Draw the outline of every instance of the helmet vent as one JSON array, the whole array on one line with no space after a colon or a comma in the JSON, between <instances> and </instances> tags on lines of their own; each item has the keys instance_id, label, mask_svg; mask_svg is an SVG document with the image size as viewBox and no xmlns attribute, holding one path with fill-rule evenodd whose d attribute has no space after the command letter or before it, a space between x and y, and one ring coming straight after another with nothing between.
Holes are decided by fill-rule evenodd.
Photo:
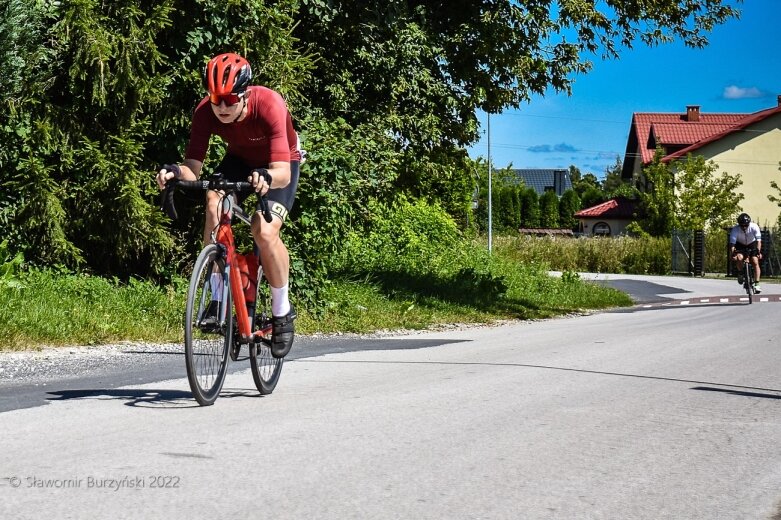
<instances>
[{"instance_id":1,"label":"helmet vent","mask_svg":"<svg viewBox=\"0 0 781 520\"><path fill-rule=\"evenodd\" d=\"M222 81L222 86L225 87L228 83L230 76L232 65L229 65L224 69Z\"/></svg>"}]
</instances>

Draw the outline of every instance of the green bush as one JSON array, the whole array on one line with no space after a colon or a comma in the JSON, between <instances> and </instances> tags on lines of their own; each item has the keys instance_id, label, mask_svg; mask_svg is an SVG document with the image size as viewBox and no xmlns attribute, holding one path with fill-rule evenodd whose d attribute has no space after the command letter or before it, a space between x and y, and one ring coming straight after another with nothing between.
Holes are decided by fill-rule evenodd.
<instances>
[{"instance_id":1,"label":"green bush","mask_svg":"<svg viewBox=\"0 0 781 520\"><path fill-rule=\"evenodd\" d=\"M374 201L369 204L370 216L362 229L354 229L349 233L340 253L334 257L331 268L335 272L386 272L403 271L414 274L441 272L456 261L451 254L457 244L464 239L451 217L438 206L430 204L422 200L412 201L402 198L389 205Z\"/></svg>"},{"instance_id":2,"label":"green bush","mask_svg":"<svg viewBox=\"0 0 781 520\"><path fill-rule=\"evenodd\" d=\"M706 272L715 273L727 273L727 254L728 233L724 230L715 229L705 233L705 249L704 268Z\"/></svg>"}]
</instances>

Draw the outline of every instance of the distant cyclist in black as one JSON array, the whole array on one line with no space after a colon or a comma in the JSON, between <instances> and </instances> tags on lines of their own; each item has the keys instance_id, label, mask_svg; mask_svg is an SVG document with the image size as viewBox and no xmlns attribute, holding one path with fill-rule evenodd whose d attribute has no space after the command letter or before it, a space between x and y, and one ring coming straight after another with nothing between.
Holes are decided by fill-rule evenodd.
<instances>
[{"instance_id":1,"label":"distant cyclist in black","mask_svg":"<svg viewBox=\"0 0 781 520\"><path fill-rule=\"evenodd\" d=\"M760 277L760 264L762 243L761 236L761 231L758 225L752 222L750 216L745 213L741 213L737 220L737 225L732 228L729 237L729 242L730 254L735 263L738 274L738 282L743 285L743 264L744 258L755 250L757 256L752 255L750 260L754 267L755 275L753 289L757 295L761 292L759 283Z\"/></svg>"}]
</instances>

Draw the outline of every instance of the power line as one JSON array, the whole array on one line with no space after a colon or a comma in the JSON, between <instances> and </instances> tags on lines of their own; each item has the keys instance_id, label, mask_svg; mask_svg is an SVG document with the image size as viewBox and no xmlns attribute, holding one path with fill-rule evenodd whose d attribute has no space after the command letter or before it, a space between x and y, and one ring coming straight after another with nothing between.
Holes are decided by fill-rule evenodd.
<instances>
[{"instance_id":1,"label":"power line","mask_svg":"<svg viewBox=\"0 0 781 520\"><path fill-rule=\"evenodd\" d=\"M578 118L562 116L552 116L532 114L528 114L512 112L505 112L500 115L507 115L521 117L528 117L548 119L558 119L572 121L597 122L626 125L628 123L625 121L607 120L596 119L582 118ZM631 125L631 119L630 122Z\"/></svg>"},{"instance_id":2,"label":"power line","mask_svg":"<svg viewBox=\"0 0 781 520\"><path fill-rule=\"evenodd\" d=\"M642 154L638 153L629 153L612 151L579 149L572 149L570 150L552 150L544 152L532 152L535 153L548 153L571 154L598 154L611 157L620 156L626 158L642 158ZM773 162L761 161L756 161L747 159L738 161L734 160L719 160L718 163L731 164L771 165L779 165L778 161ZM490 147L517 150L530 150L540 145L529 146L501 143L492 143ZM481 149L485 148L485 145L478 144L471 147Z\"/></svg>"}]
</instances>

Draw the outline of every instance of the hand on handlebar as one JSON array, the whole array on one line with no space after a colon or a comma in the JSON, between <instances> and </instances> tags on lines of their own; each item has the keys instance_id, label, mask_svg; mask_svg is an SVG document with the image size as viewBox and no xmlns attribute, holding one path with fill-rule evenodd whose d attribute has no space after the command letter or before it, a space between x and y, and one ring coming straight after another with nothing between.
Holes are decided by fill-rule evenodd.
<instances>
[{"instance_id":1,"label":"hand on handlebar","mask_svg":"<svg viewBox=\"0 0 781 520\"><path fill-rule=\"evenodd\" d=\"M254 169L248 179L248 181L255 187L255 191L261 195L261 196L266 195L270 188L272 181L271 176L265 168L261 168L259 169Z\"/></svg>"},{"instance_id":2,"label":"hand on handlebar","mask_svg":"<svg viewBox=\"0 0 781 520\"><path fill-rule=\"evenodd\" d=\"M168 181L172 179L177 178L181 175L181 171L178 164L166 164L161 167L157 174L155 178L159 188L161 191L165 189Z\"/></svg>"}]
</instances>

